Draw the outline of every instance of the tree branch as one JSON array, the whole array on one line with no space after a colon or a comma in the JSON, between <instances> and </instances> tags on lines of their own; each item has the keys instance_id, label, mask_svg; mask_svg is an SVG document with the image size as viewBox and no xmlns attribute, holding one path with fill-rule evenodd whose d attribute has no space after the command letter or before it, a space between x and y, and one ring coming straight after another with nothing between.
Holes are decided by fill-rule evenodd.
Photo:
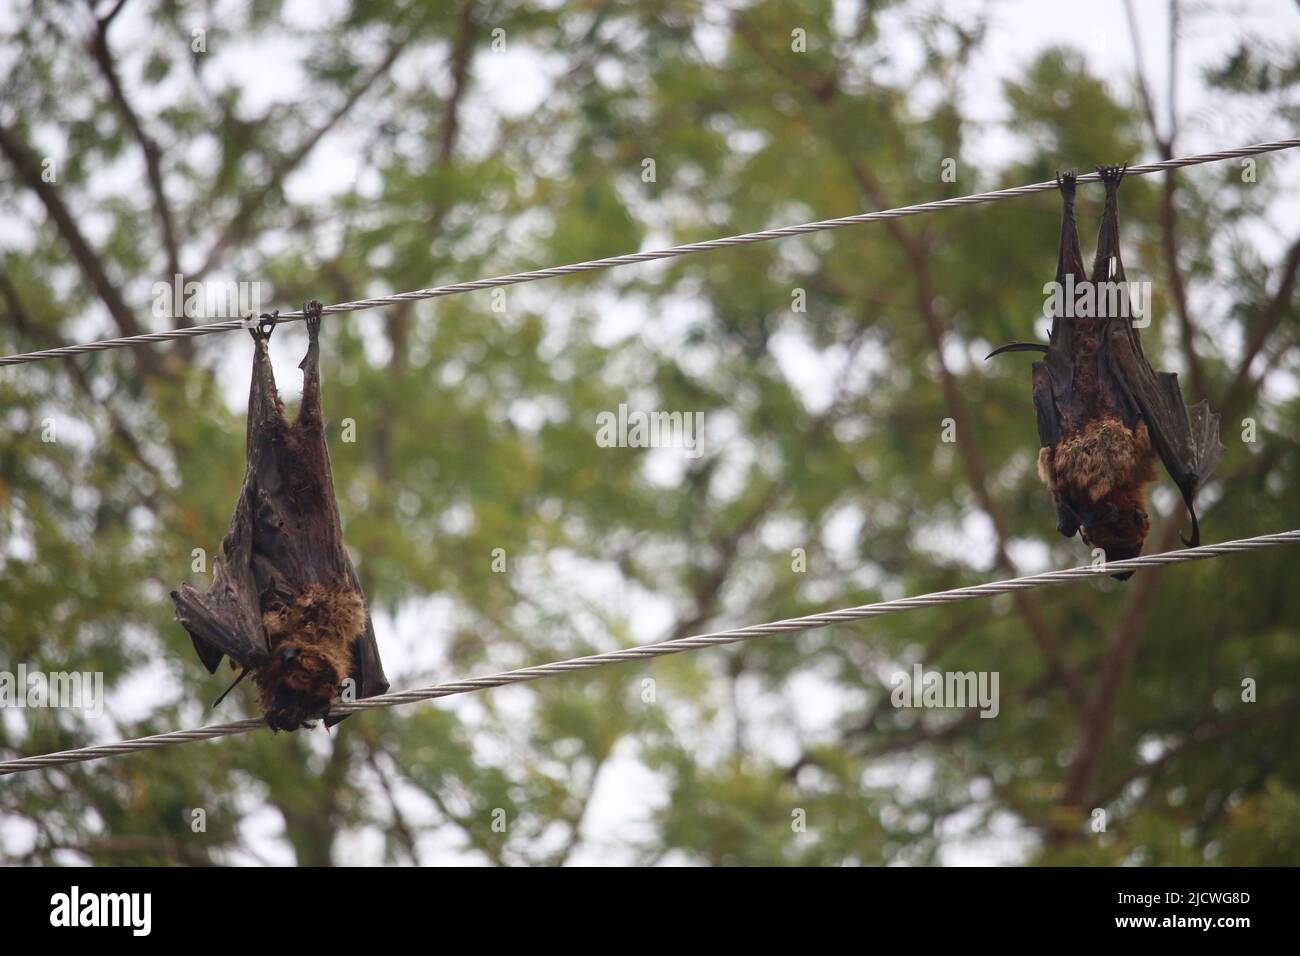
<instances>
[{"instance_id":1,"label":"tree branch","mask_svg":"<svg viewBox=\"0 0 1300 956\"><path fill-rule=\"evenodd\" d=\"M1164 568L1153 568L1143 572L1131 585L1118 624L1108 637L1097 693L1090 703L1080 732L1079 748L1065 779L1060 803L1065 806L1084 806L1089 786L1110 738L1118 696L1145 627L1157 588L1163 577ZM1183 521L1180 513L1171 517L1164 525L1154 553L1166 551L1174 545Z\"/></svg>"},{"instance_id":2,"label":"tree branch","mask_svg":"<svg viewBox=\"0 0 1300 956\"><path fill-rule=\"evenodd\" d=\"M134 435L110 402L96 397L89 379L81 364L74 362L65 362L61 364L77 388L92 405L102 408L109 419L114 433L134 459L153 476L159 489L165 484L159 470L145 456ZM8 309L7 314L16 329L45 348L57 348L70 344L57 334L36 326L29 316L16 287L5 270L0 267L0 299ZM141 495L149 504L156 504L151 496Z\"/></svg>"},{"instance_id":3,"label":"tree branch","mask_svg":"<svg viewBox=\"0 0 1300 956\"><path fill-rule=\"evenodd\" d=\"M452 82L452 89L444 109L437 162L438 170L445 170L450 164L455 151L460 129L460 110L468 85L469 71L472 63L480 21L475 15L475 3L466 3L462 10L459 31L453 44L450 70ZM385 312L385 330L393 347L389 365L392 370L397 371L405 368L406 350L405 345L408 321L414 304L407 302ZM440 199L435 204L429 220L429 233L437 234L450 207L449 203Z\"/></svg>"},{"instance_id":4,"label":"tree branch","mask_svg":"<svg viewBox=\"0 0 1300 956\"><path fill-rule=\"evenodd\" d=\"M1176 205L1176 176L1174 170L1166 170L1162 184L1161 217L1162 249L1169 276L1171 289L1180 326L1180 344L1186 363L1194 397L1198 400L1209 397L1205 375L1194 346L1194 328L1189 305L1185 278L1179 264L1178 231ZM1177 129L1174 108L1176 96L1172 63L1176 62L1177 39L1176 34L1177 8L1176 0L1171 0L1170 46L1171 74L1169 131L1163 136L1159 130L1154 105L1145 76L1144 62L1132 0L1124 0L1133 52L1139 96L1151 135L1163 160L1172 160Z\"/></svg>"},{"instance_id":5,"label":"tree branch","mask_svg":"<svg viewBox=\"0 0 1300 956\"><path fill-rule=\"evenodd\" d=\"M1250 713L1220 719L1198 725L1186 733L1178 743L1166 749L1162 755L1154 761L1138 766L1110 781L1096 793L1096 803L1104 803L1118 796L1134 781L1160 773L1171 763L1192 749L1253 727L1279 719L1300 710L1300 696L1292 696L1275 705L1259 708Z\"/></svg>"},{"instance_id":6,"label":"tree branch","mask_svg":"<svg viewBox=\"0 0 1300 956\"><path fill-rule=\"evenodd\" d=\"M380 63L368 73L324 123L304 137L297 147L277 158L273 164L270 176L261 189L243 196L235 212L210 250L203 264L194 277L198 282L215 267L230 247L244 244L250 233L258 212L262 209L269 195L280 190L288 176L304 161L318 142L346 117L360 100L391 68L409 42L408 37L393 43Z\"/></svg>"},{"instance_id":7,"label":"tree branch","mask_svg":"<svg viewBox=\"0 0 1300 956\"><path fill-rule=\"evenodd\" d=\"M0 122L0 151L10 163L20 180L38 196L60 235L69 248L82 273L106 307L123 336L134 336L145 333L109 276L105 264L82 233L74 217L53 185L43 180L40 160L13 129ZM141 365L150 375L168 377L158 353L149 346L137 347L133 351Z\"/></svg>"},{"instance_id":8,"label":"tree branch","mask_svg":"<svg viewBox=\"0 0 1300 956\"><path fill-rule=\"evenodd\" d=\"M112 20L121 9L121 2L105 18L96 20L96 32L89 45L93 57L108 86L115 106L129 132L139 145L143 156L156 214L161 229L169 277L180 273L179 253L170 206L165 193L160 161L160 152L157 142L147 133L130 103L122 86L108 42L108 33ZM192 351L192 340L182 340L181 349Z\"/></svg>"},{"instance_id":9,"label":"tree branch","mask_svg":"<svg viewBox=\"0 0 1300 956\"><path fill-rule=\"evenodd\" d=\"M1289 315L1293 307L1297 276L1300 271L1300 235L1290 245L1282 261L1277 290L1262 311L1260 319L1249 341L1236 375L1226 393L1224 400L1225 413L1250 400L1262 384L1262 379L1251 386L1250 367L1283 320Z\"/></svg>"},{"instance_id":10,"label":"tree branch","mask_svg":"<svg viewBox=\"0 0 1300 956\"><path fill-rule=\"evenodd\" d=\"M404 817L397 802L395 793L385 772L379 763L377 750L367 738L367 761L375 772L388 803L392 820L392 827L414 866L421 866L414 834Z\"/></svg>"}]
</instances>

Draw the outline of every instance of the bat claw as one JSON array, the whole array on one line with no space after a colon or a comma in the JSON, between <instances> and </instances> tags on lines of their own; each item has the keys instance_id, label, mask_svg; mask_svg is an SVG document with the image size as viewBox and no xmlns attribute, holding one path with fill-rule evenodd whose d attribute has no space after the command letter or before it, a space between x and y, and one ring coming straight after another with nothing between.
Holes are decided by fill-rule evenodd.
<instances>
[{"instance_id":1,"label":"bat claw","mask_svg":"<svg viewBox=\"0 0 1300 956\"><path fill-rule=\"evenodd\" d=\"M316 300L311 300L303 304L302 309L309 334L313 336L319 331L323 309L323 304Z\"/></svg>"},{"instance_id":2,"label":"bat claw","mask_svg":"<svg viewBox=\"0 0 1300 956\"><path fill-rule=\"evenodd\" d=\"M1097 172L1100 177L1102 182L1108 185L1118 185L1122 180L1127 170L1127 162L1120 164L1100 165L1096 167Z\"/></svg>"},{"instance_id":3,"label":"bat claw","mask_svg":"<svg viewBox=\"0 0 1300 956\"><path fill-rule=\"evenodd\" d=\"M1183 491L1184 502L1191 521L1191 536L1190 540L1179 535L1180 539L1185 547L1195 548L1200 546L1200 535L1199 522L1194 505L1195 478L1187 488L1179 489Z\"/></svg>"},{"instance_id":4,"label":"bat claw","mask_svg":"<svg viewBox=\"0 0 1300 956\"><path fill-rule=\"evenodd\" d=\"M1071 170L1064 173L1058 170L1056 173L1056 182L1068 208L1073 205L1076 189L1077 171Z\"/></svg>"},{"instance_id":5,"label":"bat claw","mask_svg":"<svg viewBox=\"0 0 1300 956\"><path fill-rule=\"evenodd\" d=\"M268 341L279 320L279 310L273 313L262 313L259 317L256 326L249 329L250 334L255 341Z\"/></svg>"},{"instance_id":6,"label":"bat claw","mask_svg":"<svg viewBox=\"0 0 1300 956\"><path fill-rule=\"evenodd\" d=\"M1049 352L1049 346L1039 343L1014 342L998 348L985 357L985 362L1000 354L1011 352L1019 352L1028 351L1045 353Z\"/></svg>"},{"instance_id":7,"label":"bat claw","mask_svg":"<svg viewBox=\"0 0 1300 956\"><path fill-rule=\"evenodd\" d=\"M215 710L235 687L239 685L250 672L251 668L245 665L239 675L221 694L214 702L212 706Z\"/></svg>"}]
</instances>

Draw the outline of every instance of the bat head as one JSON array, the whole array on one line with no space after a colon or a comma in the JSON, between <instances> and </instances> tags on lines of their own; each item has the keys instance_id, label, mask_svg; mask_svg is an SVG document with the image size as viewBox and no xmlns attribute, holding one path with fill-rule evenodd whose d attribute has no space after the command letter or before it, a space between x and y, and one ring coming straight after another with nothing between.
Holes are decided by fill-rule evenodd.
<instances>
[{"instance_id":1,"label":"bat head","mask_svg":"<svg viewBox=\"0 0 1300 956\"><path fill-rule=\"evenodd\" d=\"M1142 552L1144 544L1150 530L1150 522L1141 493L1131 491L1114 495L1085 516L1082 531L1084 540L1092 547L1103 549L1107 562L1138 557ZM1133 575L1133 571L1112 575L1118 580L1126 580Z\"/></svg>"},{"instance_id":2,"label":"bat head","mask_svg":"<svg viewBox=\"0 0 1300 956\"><path fill-rule=\"evenodd\" d=\"M364 625L365 613L360 596L350 589L329 589L313 586L291 603L264 614L263 619L272 648L270 663L258 670L253 678L259 687L261 704L269 726L274 730L294 730L324 716L351 671L355 638Z\"/></svg>"},{"instance_id":3,"label":"bat head","mask_svg":"<svg viewBox=\"0 0 1300 956\"><path fill-rule=\"evenodd\" d=\"M258 672L255 678L259 686L261 703L268 725L274 730L295 730L324 715L328 710L331 701L337 696L342 679L330 656L321 649L298 639L290 639L277 644L270 664Z\"/></svg>"}]
</instances>

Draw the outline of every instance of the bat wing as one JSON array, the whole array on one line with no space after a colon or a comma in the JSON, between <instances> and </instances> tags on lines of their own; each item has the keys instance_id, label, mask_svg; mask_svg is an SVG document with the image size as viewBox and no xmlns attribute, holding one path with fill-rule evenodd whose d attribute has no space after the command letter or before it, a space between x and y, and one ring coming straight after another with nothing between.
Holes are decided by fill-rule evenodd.
<instances>
[{"instance_id":1,"label":"bat wing","mask_svg":"<svg viewBox=\"0 0 1300 956\"><path fill-rule=\"evenodd\" d=\"M282 478L272 456L263 452L270 442L259 437L248 465L236 510L218 556L213 563L213 584L205 594L186 584L171 595L176 606L178 620L189 632L199 657L210 673L214 673L224 654L242 667L260 667L270 660L270 642L263 621L263 596L292 593L293 584L289 579L300 565L299 548L285 529L285 516L274 504L284 496Z\"/></svg>"},{"instance_id":2,"label":"bat wing","mask_svg":"<svg viewBox=\"0 0 1300 956\"><path fill-rule=\"evenodd\" d=\"M353 679L358 699L376 696L387 692L390 686L383 670L371 617L367 607L365 618L365 630L357 637L353 657L353 666L349 676ZM359 580L349 560L348 569L352 582L358 594L362 593ZM323 718L326 726L333 726L343 720L347 715Z\"/></svg>"},{"instance_id":3,"label":"bat wing","mask_svg":"<svg viewBox=\"0 0 1300 956\"><path fill-rule=\"evenodd\" d=\"M265 537L259 526L265 524L265 485L279 483L269 451L284 428L282 409L276 390L265 339L255 335L255 360L251 385L246 439L247 461L241 492L218 557L213 562L213 584L206 593L185 584L171 593L177 618L190 635L199 658L209 672L214 673L224 655L246 669L265 665L270 659L270 645L263 622L260 601L268 556Z\"/></svg>"},{"instance_id":4,"label":"bat wing","mask_svg":"<svg viewBox=\"0 0 1300 956\"><path fill-rule=\"evenodd\" d=\"M1052 311L1049 344L1017 342L995 350L989 357L1006 352L1032 351L1044 353L1044 359L1033 364L1033 396L1040 447L1054 450L1064 434L1074 405L1073 305L1066 297L1078 295L1086 278L1079 243L1074 211L1076 187L1076 173L1058 173L1057 182L1063 201L1063 214L1055 282L1058 294ZM1079 530L1079 519L1073 503L1058 491L1053 490L1059 532L1066 537L1073 537Z\"/></svg>"},{"instance_id":5,"label":"bat wing","mask_svg":"<svg viewBox=\"0 0 1300 956\"><path fill-rule=\"evenodd\" d=\"M1037 430L1041 447L1054 448L1060 440L1063 427L1062 416L1058 406L1058 393L1056 379L1047 361L1033 362L1032 377L1033 401L1035 406ZM1067 377L1064 392L1069 386ZM1056 353L1048 352L1049 358ZM1061 398L1067 398L1067 394L1062 394Z\"/></svg>"},{"instance_id":6,"label":"bat wing","mask_svg":"<svg viewBox=\"0 0 1300 956\"><path fill-rule=\"evenodd\" d=\"M201 592L186 583L172 593L177 619L189 633L196 651L209 673L214 673L225 655L243 667L258 667L269 660L269 647L256 598L257 591L253 579L251 555L252 544L251 519L246 494L241 497L219 555L213 562L213 585L207 592Z\"/></svg>"},{"instance_id":7,"label":"bat wing","mask_svg":"<svg viewBox=\"0 0 1300 956\"><path fill-rule=\"evenodd\" d=\"M1124 167L1097 167L1106 186L1106 198L1093 273L1094 284L1117 283L1119 310L1103 312L1107 320L1104 365L1123 405L1125 422L1133 426L1136 413L1146 422L1150 439L1167 472L1179 489L1192 522L1192 538L1183 542L1194 547L1199 544L1199 526L1193 503L1195 494L1208 478L1226 450L1219 440L1219 417L1204 400L1193 406L1185 405L1176 374L1154 371L1144 354L1139 333L1131 321L1132 312L1119 242L1118 207L1117 194L1124 175ZM1110 310L1111 297L1099 298Z\"/></svg>"},{"instance_id":8,"label":"bat wing","mask_svg":"<svg viewBox=\"0 0 1300 956\"><path fill-rule=\"evenodd\" d=\"M1124 397L1134 405L1147 425L1152 444L1167 471L1179 489L1192 522L1192 538L1187 544L1194 547L1199 544L1199 526L1193 503L1195 494L1205 483L1226 450L1219 440L1219 417L1204 400L1193 406L1185 405L1176 374L1153 370L1143 353L1136 331L1127 319L1110 322L1107 335L1107 363Z\"/></svg>"},{"instance_id":9,"label":"bat wing","mask_svg":"<svg viewBox=\"0 0 1300 956\"><path fill-rule=\"evenodd\" d=\"M1151 443L1182 496L1192 521L1192 538L1182 542L1193 547L1200 544L1200 527L1192 501L1226 450L1218 438L1219 417L1204 400L1188 407L1174 372L1156 372L1144 353L1139 334L1132 321L1132 304L1128 298L1128 282L1119 245L1119 186L1126 171L1118 166L1101 166L1097 169L1106 185L1106 203L1097 240L1097 257L1091 271L1094 284L1116 284L1115 304L1122 307L1115 310L1110 296L1098 300L1106 303L1105 367L1118 398L1127 424L1133 425L1137 414L1146 422Z\"/></svg>"},{"instance_id":10,"label":"bat wing","mask_svg":"<svg viewBox=\"0 0 1300 956\"><path fill-rule=\"evenodd\" d=\"M1064 350L1054 347L1047 352L1043 361L1033 363L1033 395L1039 439L1041 448L1055 449L1062 436L1064 428L1063 410L1071 400L1073 391L1073 362ZM1054 490L1053 494L1057 515L1057 530L1065 537L1072 538L1079 531L1079 520L1074 504L1058 491Z\"/></svg>"}]
</instances>

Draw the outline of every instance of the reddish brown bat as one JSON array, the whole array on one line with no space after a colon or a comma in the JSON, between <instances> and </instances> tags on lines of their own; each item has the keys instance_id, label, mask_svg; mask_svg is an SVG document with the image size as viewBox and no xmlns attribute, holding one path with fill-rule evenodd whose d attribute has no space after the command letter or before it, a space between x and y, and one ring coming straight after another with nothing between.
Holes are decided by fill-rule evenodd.
<instances>
[{"instance_id":1,"label":"reddish brown bat","mask_svg":"<svg viewBox=\"0 0 1300 956\"><path fill-rule=\"evenodd\" d=\"M267 723L274 730L294 730L326 715L331 702L346 690L359 699L388 690L372 624L355 570L344 546L322 416L318 343L322 306L314 300L303 306L309 338L309 350L299 366L304 372L303 398L297 417L288 422L277 391L269 355L269 341L276 319L267 315L251 332L255 346L247 425L246 472L234 515L213 567L213 584L205 594L186 584L171 593L178 621L185 627L204 666L213 674L224 656L254 679ZM343 718L325 718L328 726Z\"/></svg>"},{"instance_id":2,"label":"reddish brown bat","mask_svg":"<svg viewBox=\"0 0 1300 956\"><path fill-rule=\"evenodd\" d=\"M1204 400L1190 407L1184 403L1176 374L1154 371L1144 355L1133 312L1119 248L1118 191L1127 166L1097 167L1107 194L1091 278L1085 275L1074 216L1076 174L1057 174L1064 210L1049 344L1014 343L995 350L990 356L1012 351L1044 352L1044 359L1033 364L1032 387L1040 445L1037 473L1053 494L1060 534L1071 538L1078 532L1089 546L1103 549L1108 561L1139 556L1150 528L1144 488L1156 479L1157 457L1178 487L1191 519L1191 538L1183 543L1193 547L1199 545L1199 526L1193 499L1225 451L1218 438L1219 417Z\"/></svg>"}]
</instances>

